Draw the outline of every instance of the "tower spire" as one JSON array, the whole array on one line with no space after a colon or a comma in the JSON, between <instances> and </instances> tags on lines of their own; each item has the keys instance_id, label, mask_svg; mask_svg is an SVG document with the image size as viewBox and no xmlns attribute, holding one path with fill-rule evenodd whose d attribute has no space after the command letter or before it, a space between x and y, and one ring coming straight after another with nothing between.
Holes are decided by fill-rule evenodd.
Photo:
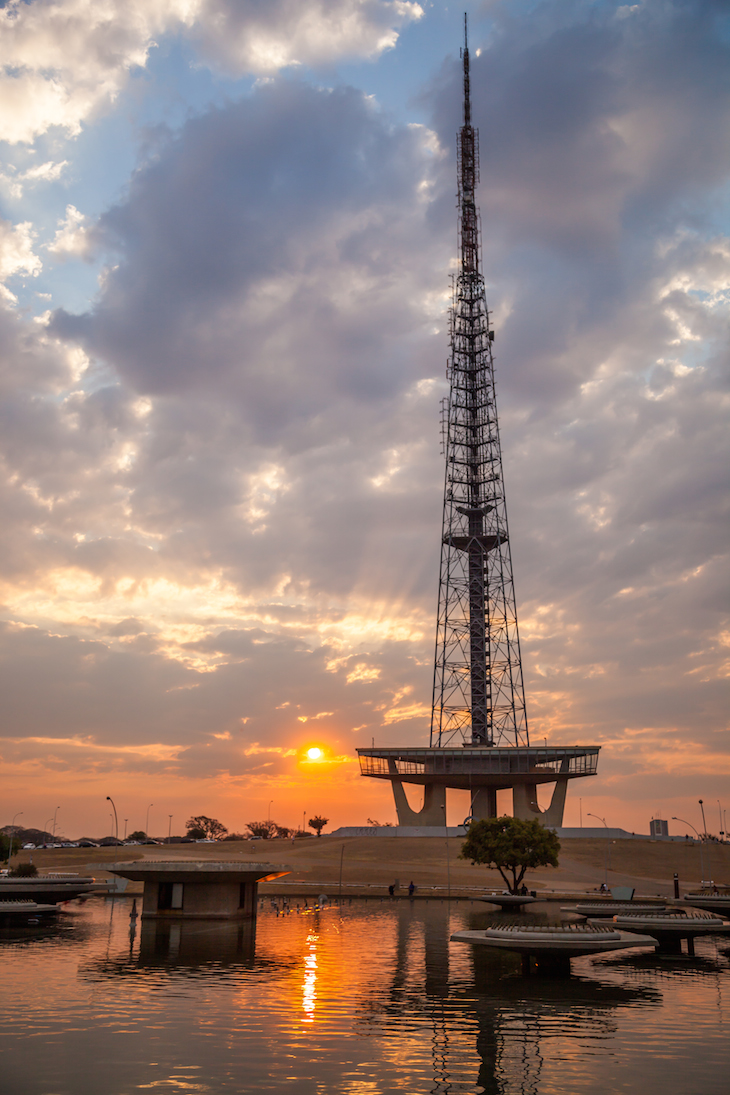
<instances>
[{"instance_id":1,"label":"tower spire","mask_svg":"<svg viewBox=\"0 0 730 1095\"><path fill-rule=\"evenodd\" d=\"M480 222L474 194L479 181L478 131L471 125L471 97L467 18L465 14L463 59L464 121L457 138L459 222L459 264L450 316L450 354L447 370L451 390L443 408L446 466L431 733L431 746L443 746L457 742L479 746L529 745L496 404L492 347L494 339L480 266Z\"/></svg>"}]
</instances>

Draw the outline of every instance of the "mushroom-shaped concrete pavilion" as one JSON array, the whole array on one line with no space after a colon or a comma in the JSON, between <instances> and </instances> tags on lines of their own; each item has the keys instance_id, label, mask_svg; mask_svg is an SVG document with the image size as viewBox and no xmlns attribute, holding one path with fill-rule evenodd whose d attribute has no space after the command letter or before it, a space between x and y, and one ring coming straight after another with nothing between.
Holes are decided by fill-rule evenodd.
<instances>
[{"instance_id":1,"label":"mushroom-shaped concrete pavilion","mask_svg":"<svg viewBox=\"0 0 730 1095\"><path fill-rule=\"evenodd\" d=\"M133 881L142 881L144 885L142 917L146 918L167 919L195 919L256 920L257 890L259 881L277 878L290 872L288 868L268 863L249 863L198 861L166 861L144 860L138 862L103 864L105 870Z\"/></svg>"}]
</instances>

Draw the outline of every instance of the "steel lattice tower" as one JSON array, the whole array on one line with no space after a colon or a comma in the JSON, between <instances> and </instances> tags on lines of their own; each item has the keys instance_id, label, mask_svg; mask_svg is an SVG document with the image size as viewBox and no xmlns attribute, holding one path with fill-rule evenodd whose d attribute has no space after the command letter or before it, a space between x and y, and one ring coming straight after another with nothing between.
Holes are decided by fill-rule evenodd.
<instances>
[{"instance_id":1,"label":"steel lattice tower","mask_svg":"<svg viewBox=\"0 0 730 1095\"><path fill-rule=\"evenodd\" d=\"M441 410L446 464L431 734L431 748L457 743L481 746L525 746L529 744L497 414L492 346L494 340L480 265L480 219L475 200L475 188L479 180L478 132L471 124L469 53L465 15L465 45L463 51L464 119L457 141L460 262L450 315L450 355L447 371L451 391Z\"/></svg>"}]
</instances>

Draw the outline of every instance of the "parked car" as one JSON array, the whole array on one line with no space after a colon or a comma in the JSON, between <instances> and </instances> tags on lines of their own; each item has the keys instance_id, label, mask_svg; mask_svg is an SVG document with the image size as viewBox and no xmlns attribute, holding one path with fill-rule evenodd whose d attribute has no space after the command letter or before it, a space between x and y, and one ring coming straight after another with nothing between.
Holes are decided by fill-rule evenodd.
<instances>
[{"instance_id":1,"label":"parked car","mask_svg":"<svg viewBox=\"0 0 730 1095\"><path fill-rule=\"evenodd\" d=\"M100 847L98 843L88 840L82 840L78 842L78 846L84 848L93 848Z\"/></svg>"},{"instance_id":2,"label":"parked car","mask_svg":"<svg viewBox=\"0 0 730 1095\"><path fill-rule=\"evenodd\" d=\"M37 846L33 843L27 843L23 845L23 849L26 850L35 850Z\"/></svg>"}]
</instances>

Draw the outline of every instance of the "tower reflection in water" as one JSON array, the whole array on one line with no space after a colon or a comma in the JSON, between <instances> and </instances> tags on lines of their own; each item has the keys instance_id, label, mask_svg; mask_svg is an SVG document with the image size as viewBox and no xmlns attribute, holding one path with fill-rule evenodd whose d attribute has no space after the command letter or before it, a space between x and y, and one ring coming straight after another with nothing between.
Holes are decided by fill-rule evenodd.
<instances>
[{"instance_id":1,"label":"tower reflection in water","mask_svg":"<svg viewBox=\"0 0 730 1095\"><path fill-rule=\"evenodd\" d=\"M561 1042L560 1054L563 1060L575 1059L575 1072L581 1072L581 1052L586 1043L610 1039L617 1029L616 1010L628 1006L662 1007L662 994L643 985L631 986L573 976L569 979L522 978L519 957L504 953L448 945L450 934L461 926L483 927L487 916L481 911L467 918L460 910L434 918L430 909L402 904L392 914L398 918L392 977L386 991L365 1004L366 1023L382 1023L390 1018L418 1030L424 1020L430 1025L433 1077L432 1093L479 1090L489 1095L536 1095L541 1089L543 1062L542 1044L547 1040ZM480 1059L474 1088L474 1047Z\"/></svg>"}]
</instances>

